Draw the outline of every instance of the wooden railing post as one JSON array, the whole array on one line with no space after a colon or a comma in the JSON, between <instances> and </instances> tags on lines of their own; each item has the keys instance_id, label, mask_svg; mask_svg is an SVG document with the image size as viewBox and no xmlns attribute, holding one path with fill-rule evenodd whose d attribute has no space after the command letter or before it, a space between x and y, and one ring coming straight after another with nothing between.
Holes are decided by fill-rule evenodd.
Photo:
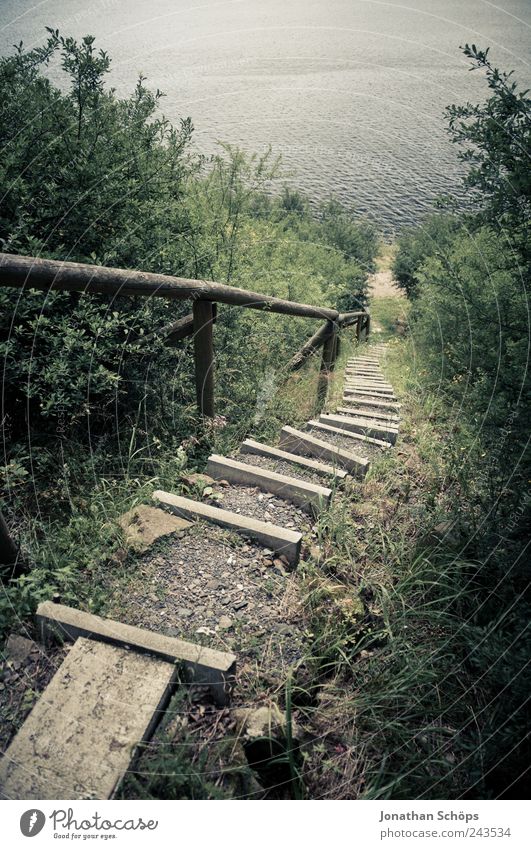
<instances>
[{"instance_id":1,"label":"wooden railing post","mask_svg":"<svg viewBox=\"0 0 531 849\"><path fill-rule=\"evenodd\" d=\"M4 566L12 566L17 562L18 554L19 553L16 545L11 537L6 522L0 510L0 564Z\"/></svg>"},{"instance_id":2,"label":"wooden railing post","mask_svg":"<svg viewBox=\"0 0 531 849\"><path fill-rule=\"evenodd\" d=\"M337 326L335 322L329 320L328 324L328 334L323 346L321 363L318 381L317 398L317 404L320 409L326 400L330 376L334 369L337 352Z\"/></svg>"},{"instance_id":3,"label":"wooden railing post","mask_svg":"<svg viewBox=\"0 0 531 849\"><path fill-rule=\"evenodd\" d=\"M214 418L214 364L213 331L214 312L212 301L198 300L193 302L195 376L197 405L200 416Z\"/></svg>"}]
</instances>

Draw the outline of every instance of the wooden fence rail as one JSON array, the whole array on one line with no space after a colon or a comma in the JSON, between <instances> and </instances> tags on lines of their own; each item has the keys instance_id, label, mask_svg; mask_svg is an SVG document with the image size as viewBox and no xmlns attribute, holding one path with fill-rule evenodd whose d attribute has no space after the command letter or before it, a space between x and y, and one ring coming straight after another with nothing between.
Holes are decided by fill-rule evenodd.
<instances>
[{"instance_id":1,"label":"wooden fence rail","mask_svg":"<svg viewBox=\"0 0 531 849\"><path fill-rule=\"evenodd\" d=\"M343 314L334 309L299 303L210 281L195 280L154 273L0 253L0 286L47 291L78 292L84 294L101 294L112 297L133 296L166 298L172 300L191 300L192 313L141 338L144 343L159 337L170 346L193 334L196 394L198 410L202 417L212 418L215 414L214 391L214 349L213 326L216 320L217 303L225 304L296 317L324 320L324 324L317 330L293 358L288 366L290 370L298 370L309 357L322 347L321 365L318 379L317 396L320 403L324 401L339 349L340 330L356 325L356 338L361 342L367 338L370 327L370 315L365 309ZM5 522L0 513L0 563L13 562L17 556L17 548L10 537Z\"/></svg>"}]
</instances>

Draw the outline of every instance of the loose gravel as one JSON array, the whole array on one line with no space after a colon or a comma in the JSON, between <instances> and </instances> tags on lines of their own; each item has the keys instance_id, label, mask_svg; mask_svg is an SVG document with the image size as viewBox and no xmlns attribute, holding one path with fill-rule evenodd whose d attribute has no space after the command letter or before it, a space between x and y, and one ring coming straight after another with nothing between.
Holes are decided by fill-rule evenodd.
<instances>
[{"instance_id":1,"label":"loose gravel","mask_svg":"<svg viewBox=\"0 0 531 849\"><path fill-rule=\"evenodd\" d=\"M290 462L261 456L252 454L243 453L238 455L235 459L246 464L276 472L277 473L302 480L322 486L330 486L333 479L332 477L318 474L309 469Z\"/></svg>"},{"instance_id":2,"label":"loose gravel","mask_svg":"<svg viewBox=\"0 0 531 849\"><path fill-rule=\"evenodd\" d=\"M298 604L297 578L289 572L286 560L275 556L273 552L214 526L199 522L189 530L168 538L162 551L147 553L136 563L133 577L114 590L105 615L122 621L169 635L198 642L221 650L238 652L239 666L243 662L252 663L255 669L269 672L295 664L302 656L304 636L297 618Z\"/></svg>"},{"instance_id":3,"label":"loose gravel","mask_svg":"<svg viewBox=\"0 0 531 849\"><path fill-rule=\"evenodd\" d=\"M306 431L316 438L332 444L339 448L346 450L361 458L374 459L381 456L383 449L370 443L368 443L343 435L321 430L314 428L308 428Z\"/></svg>"},{"instance_id":4,"label":"loose gravel","mask_svg":"<svg viewBox=\"0 0 531 849\"><path fill-rule=\"evenodd\" d=\"M287 528L299 531L304 534L309 532L313 524L311 517L304 511L291 503L275 495L262 492L257 488L241 486L225 486L215 491L215 496L209 499L209 503L237 513Z\"/></svg>"}]
</instances>

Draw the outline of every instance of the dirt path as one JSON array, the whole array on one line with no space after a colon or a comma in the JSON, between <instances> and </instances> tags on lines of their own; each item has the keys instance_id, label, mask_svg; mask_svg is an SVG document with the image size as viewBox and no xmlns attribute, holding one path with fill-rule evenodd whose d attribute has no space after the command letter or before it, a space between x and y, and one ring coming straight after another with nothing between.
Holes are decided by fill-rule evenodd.
<instances>
[{"instance_id":1,"label":"dirt path","mask_svg":"<svg viewBox=\"0 0 531 849\"><path fill-rule=\"evenodd\" d=\"M392 272L392 265L396 252L396 245L384 245L377 259L377 271L368 277L370 299L395 297L404 298L404 292L398 288Z\"/></svg>"}]
</instances>

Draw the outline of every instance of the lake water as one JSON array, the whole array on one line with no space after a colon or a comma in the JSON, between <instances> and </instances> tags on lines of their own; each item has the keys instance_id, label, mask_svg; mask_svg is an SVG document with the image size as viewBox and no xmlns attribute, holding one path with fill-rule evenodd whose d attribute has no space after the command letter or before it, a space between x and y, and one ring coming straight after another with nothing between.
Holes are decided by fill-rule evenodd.
<instances>
[{"instance_id":1,"label":"lake water","mask_svg":"<svg viewBox=\"0 0 531 849\"><path fill-rule=\"evenodd\" d=\"M219 139L260 152L269 144L282 156L287 182L301 188L316 200L334 195L372 218L380 228L390 233L419 218L431 205L435 196L458 185L459 167L455 150L446 136L443 112L447 103L482 99L486 90L480 74L468 72L469 64L458 48L467 41L492 48L492 57L505 69L515 68L518 80L530 85L531 0L386 0L152 0L148 3L131 0L0 0L0 50L3 54L22 38L28 47L44 41L46 24L72 35L94 34L113 59L112 81L121 95L131 90L139 70L147 76L151 86L167 92L162 109L171 120L190 115L195 126L196 144L205 152L214 152Z\"/></svg>"}]
</instances>

